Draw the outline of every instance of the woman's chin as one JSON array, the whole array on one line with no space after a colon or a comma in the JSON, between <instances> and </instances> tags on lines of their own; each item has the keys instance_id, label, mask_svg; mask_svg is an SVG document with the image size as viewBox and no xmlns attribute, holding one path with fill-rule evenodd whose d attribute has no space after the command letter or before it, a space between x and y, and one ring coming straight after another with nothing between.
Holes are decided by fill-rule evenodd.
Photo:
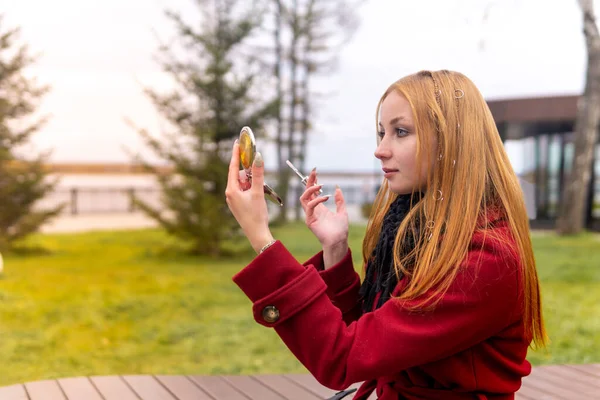
<instances>
[{"instance_id":1,"label":"woman's chin","mask_svg":"<svg viewBox=\"0 0 600 400\"><path fill-rule=\"evenodd\" d=\"M390 191L398 195L403 195L412 193L412 189L410 188L394 188L391 184L389 187Z\"/></svg>"},{"instance_id":2,"label":"woman's chin","mask_svg":"<svg viewBox=\"0 0 600 400\"><path fill-rule=\"evenodd\" d=\"M413 187L413 185L405 184L397 184L399 183L394 184L394 182L390 181L388 181L388 187L391 192L400 195L410 194L414 192Z\"/></svg>"}]
</instances>

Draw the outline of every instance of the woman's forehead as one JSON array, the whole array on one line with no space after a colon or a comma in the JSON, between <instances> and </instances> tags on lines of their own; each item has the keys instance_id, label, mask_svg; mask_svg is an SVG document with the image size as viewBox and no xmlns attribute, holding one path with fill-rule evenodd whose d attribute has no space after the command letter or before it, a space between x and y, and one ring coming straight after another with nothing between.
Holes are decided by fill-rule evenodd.
<instances>
[{"instance_id":1,"label":"woman's forehead","mask_svg":"<svg viewBox=\"0 0 600 400\"><path fill-rule=\"evenodd\" d=\"M408 123L412 123L412 112L410 104L406 98L393 90L383 101L379 110L378 123L384 125L392 125L399 122Z\"/></svg>"}]
</instances>

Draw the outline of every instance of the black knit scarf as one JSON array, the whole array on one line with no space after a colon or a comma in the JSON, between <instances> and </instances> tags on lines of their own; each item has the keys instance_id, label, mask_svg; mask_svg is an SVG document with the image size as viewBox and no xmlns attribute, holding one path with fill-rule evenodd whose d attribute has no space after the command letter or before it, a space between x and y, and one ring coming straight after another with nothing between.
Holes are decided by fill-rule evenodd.
<instances>
[{"instance_id":1,"label":"black knit scarf","mask_svg":"<svg viewBox=\"0 0 600 400\"><path fill-rule=\"evenodd\" d=\"M393 266L393 248L395 239L399 226L410 210L411 206L411 194L400 195L394 200L384 218L381 231L376 246L370 259L367 264L366 275L360 289L359 293L363 301L363 314L374 310L373 306L377 295L381 293L376 305L375 309L381 307L386 301L390 299L392 293L398 282L395 270ZM415 247L415 240L409 228L402 247L402 257L407 254ZM413 206L421 199L420 193L415 195L413 202Z\"/></svg>"}]
</instances>

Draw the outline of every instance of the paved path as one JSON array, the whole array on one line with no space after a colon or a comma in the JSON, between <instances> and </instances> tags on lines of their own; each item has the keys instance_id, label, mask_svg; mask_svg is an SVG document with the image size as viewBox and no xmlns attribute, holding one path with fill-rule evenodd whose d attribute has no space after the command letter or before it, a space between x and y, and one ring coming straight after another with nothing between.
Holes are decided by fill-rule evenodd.
<instances>
[{"instance_id":1,"label":"paved path","mask_svg":"<svg viewBox=\"0 0 600 400\"><path fill-rule=\"evenodd\" d=\"M41 232L46 233L63 233L78 232L98 230L114 230L137 229L157 226L156 222L140 212L141 213L105 213L77 215L67 215L59 216L41 228Z\"/></svg>"}]
</instances>

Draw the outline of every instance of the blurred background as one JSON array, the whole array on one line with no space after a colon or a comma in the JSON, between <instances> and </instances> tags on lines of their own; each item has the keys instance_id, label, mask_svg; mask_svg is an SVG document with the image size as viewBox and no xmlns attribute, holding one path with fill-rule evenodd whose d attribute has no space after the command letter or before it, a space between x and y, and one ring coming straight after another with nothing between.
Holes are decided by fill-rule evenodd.
<instances>
[{"instance_id":1,"label":"blurred background","mask_svg":"<svg viewBox=\"0 0 600 400\"><path fill-rule=\"evenodd\" d=\"M393 80L422 69L453 69L469 75L490 102L527 98L539 99L511 107L522 111L522 115L506 115L504 110L511 102L492 107L502 134L507 130L504 121L520 132L504 135L506 147L515 171L537 185L540 218L554 218L559 197L560 177L572 162L572 141L577 95L583 92L585 81L586 53L580 8L576 1L562 1L549 5L542 1L426 1L416 2L381 2L363 1L317 4L310 33L298 33L294 50L289 17L281 16L280 56L273 36L278 15L263 13L256 25L227 55L239 76L255 79L247 95L265 107L279 94L277 82L281 82L282 107L278 125L273 115L266 116L254 129L262 132L257 145L265 157L267 168L274 173L282 167L277 149L299 153L282 155L300 163L305 173L317 166L324 184L340 184L349 194L351 204L368 202L381 179L380 163L374 157L374 109L381 94ZM196 53L178 24L187 24L202 33L204 21L215 19L212 2L187 0L165 1L59 1L51 3L30 0L6 1L2 4L3 26L8 29L20 26L19 44L27 44L31 53L39 58L22 72L51 88L35 111L50 118L30 140L23 153L53 150L48 161L52 172L63 178L49 202L74 201L69 212L122 212L130 209L126 198L131 191L150 202L159 194L151 176L129 173L134 154L142 156L147 163L168 165L168 161L146 144L139 130L157 136L178 127L164 111L154 106L149 90L166 97L178 91L197 99L199 93L182 88L175 72L164 64L190 61L200 73L207 65L207 56ZM223 7L235 8L240 13L270 5L263 2L223 2ZM275 141L290 136L289 122L296 124L291 135L303 142L291 150ZM238 118L231 117L231 133L250 122L251 107ZM298 2L296 11L306 17L308 3ZM595 154L595 179L599 179L600 157ZM181 21L164 14L167 10L184 16ZM297 104L293 118L289 104L294 96ZM600 188L594 185L595 202L600 202ZM315 37L307 52L306 35ZM273 182L290 178L279 173ZM362 215L357 209L352 218L358 221ZM296 68L289 57L296 52ZM274 77L279 64L280 81ZM295 196L285 199L294 205ZM599 209L591 212L598 218Z\"/></svg>"},{"instance_id":2,"label":"blurred background","mask_svg":"<svg viewBox=\"0 0 600 400\"><path fill-rule=\"evenodd\" d=\"M4 257L4 272L0 281L1 357L11 362L0 373L0 384L89 373L154 372L238 373L303 370L283 347L261 345L263 330L251 324L248 303L235 289L229 278L252 257L223 200L231 145L244 125L253 129L266 164L268 181L284 199L284 208L270 204L273 227L279 236L291 240L293 253L301 258L319 250L316 241L305 233L296 200L303 189L285 161L290 159L305 175L315 166L327 194L340 184L349 205L356 269L361 270L360 243L373 198L383 178L375 152L375 107L382 93L395 80L423 69L460 71L473 80L487 100L515 172L530 185L537 210L531 224L554 344L549 352L532 353L533 363L590 362L600 360L600 286L600 205L600 148L598 136L600 89L600 40L593 10L600 2L567 0L455 0L385 1L363 0L54 0L2 0L0 7L0 249ZM216 350L225 346L238 349L239 356L224 361Z\"/></svg>"}]
</instances>

